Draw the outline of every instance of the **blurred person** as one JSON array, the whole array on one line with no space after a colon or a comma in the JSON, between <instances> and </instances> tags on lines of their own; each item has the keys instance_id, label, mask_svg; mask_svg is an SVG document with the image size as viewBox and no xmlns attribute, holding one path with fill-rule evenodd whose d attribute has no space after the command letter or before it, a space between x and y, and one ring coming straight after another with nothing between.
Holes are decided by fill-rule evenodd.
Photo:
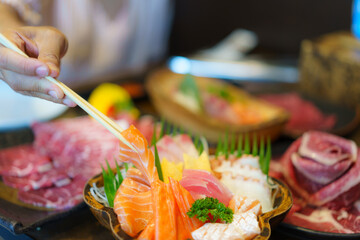
<instances>
[{"instance_id":1,"label":"blurred person","mask_svg":"<svg viewBox=\"0 0 360 240\"><path fill-rule=\"evenodd\" d=\"M75 0L0 0L0 32L27 54L31 58L26 58L0 45L0 79L4 81L15 91L22 94L41 98L70 106L76 106L73 102L65 96L60 88L43 78L48 75L58 79L73 89L80 89L85 86L94 86L103 81L110 81L129 74L139 73L145 70L147 66L160 60L165 56L171 19L172 2L168 0Z\"/></svg>"}]
</instances>

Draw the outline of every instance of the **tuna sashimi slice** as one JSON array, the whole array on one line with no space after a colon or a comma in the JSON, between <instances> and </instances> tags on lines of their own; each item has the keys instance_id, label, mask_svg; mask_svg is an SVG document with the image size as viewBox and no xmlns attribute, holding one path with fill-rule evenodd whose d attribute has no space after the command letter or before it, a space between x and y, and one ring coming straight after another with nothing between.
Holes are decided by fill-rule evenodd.
<instances>
[{"instance_id":1,"label":"tuna sashimi slice","mask_svg":"<svg viewBox=\"0 0 360 240\"><path fill-rule=\"evenodd\" d=\"M150 189L150 187L144 184L127 177L125 178L117 192L116 196L114 200L114 212L117 214L119 222L123 231L132 237L137 236L140 231L142 231L153 217L152 200L152 195Z\"/></svg>"},{"instance_id":2,"label":"tuna sashimi slice","mask_svg":"<svg viewBox=\"0 0 360 240\"><path fill-rule=\"evenodd\" d=\"M338 162L345 159L350 159L350 161L355 161L357 158L357 147L354 141L348 140L338 136L333 135L328 133L315 131L310 131L305 133L302 137L302 141L299 150L299 154L304 157L306 157L325 165L333 165Z\"/></svg>"},{"instance_id":3,"label":"tuna sashimi slice","mask_svg":"<svg viewBox=\"0 0 360 240\"><path fill-rule=\"evenodd\" d=\"M31 144L25 144L27 145L22 145L1 150L0 153L0 175L5 176L10 176L23 177L36 172L45 172L51 169L52 167L51 161L49 157L40 154L33 148Z\"/></svg>"},{"instance_id":4,"label":"tuna sashimi slice","mask_svg":"<svg viewBox=\"0 0 360 240\"><path fill-rule=\"evenodd\" d=\"M212 174L208 172L203 170L199 170L185 169L183 172L183 177L180 182L180 183L186 190L190 192L194 199L202 198L205 196L216 198L227 206L229 202L233 195L228 188L227 188Z\"/></svg>"},{"instance_id":5,"label":"tuna sashimi slice","mask_svg":"<svg viewBox=\"0 0 360 240\"><path fill-rule=\"evenodd\" d=\"M314 182L321 184L327 184L331 182L343 174L350 167L353 162L348 159L338 162L331 166L322 164L318 162L314 161L310 159L301 157L298 153L293 153L291 156L292 163L297 170L309 179Z\"/></svg>"},{"instance_id":6,"label":"tuna sashimi slice","mask_svg":"<svg viewBox=\"0 0 360 240\"><path fill-rule=\"evenodd\" d=\"M52 208L60 210L61 209L67 209L75 206L83 201L83 192L84 186L87 180L87 179L83 178L79 176L73 179L70 184L62 187L56 187L44 188L36 190L24 191L19 191L18 196L19 200L29 204L41 207Z\"/></svg>"}]
</instances>

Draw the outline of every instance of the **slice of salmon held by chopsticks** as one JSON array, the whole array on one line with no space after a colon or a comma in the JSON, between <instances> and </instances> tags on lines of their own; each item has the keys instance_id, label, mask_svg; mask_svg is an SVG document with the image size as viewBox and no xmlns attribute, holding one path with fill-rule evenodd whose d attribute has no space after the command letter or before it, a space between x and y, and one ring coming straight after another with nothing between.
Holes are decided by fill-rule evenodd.
<instances>
[{"instance_id":1,"label":"slice of salmon held by chopsticks","mask_svg":"<svg viewBox=\"0 0 360 240\"><path fill-rule=\"evenodd\" d=\"M132 237L137 236L139 232L143 230L148 224L153 217L153 212L152 195L151 190L149 186L140 182L135 181L130 178L125 178L117 192L116 196L114 200L114 212L117 214L119 222L123 231Z\"/></svg>"},{"instance_id":2,"label":"slice of salmon held by chopsticks","mask_svg":"<svg viewBox=\"0 0 360 240\"><path fill-rule=\"evenodd\" d=\"M155 162L153 152L148 148L148 144L146 139L141 133L141 132L132 125L128 129L124 130L121 134L137 151L137 152L134 151L125 144L120 141L120 152L119 156L121 161L125 162L129 162L131 163L144 174L146 178L150 184L155 181L159 179L158 176L157 170L155 166Z\"/></svg>"}]
</instances>

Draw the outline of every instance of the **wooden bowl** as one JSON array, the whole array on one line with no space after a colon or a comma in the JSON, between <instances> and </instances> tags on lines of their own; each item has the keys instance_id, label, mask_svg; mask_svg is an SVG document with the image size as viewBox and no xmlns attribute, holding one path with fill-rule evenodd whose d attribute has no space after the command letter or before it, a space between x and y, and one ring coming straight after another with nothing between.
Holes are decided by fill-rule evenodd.
<instances>
[{"instance_id":1,"label":"wooden bowl","mask_svg":"<svg viewBox=\"0 0 360 240\"><path fill-rule=\"evenodd\" d=\"M277 179L271 178L277 186L277 191L273 190L274 198L273 210L265 213L259 216L259 225L262 232L256 237L253 239L260 240L264 240L269 239L271 233L271 229L278 225L285 217L288 212L292 206L292 196L290 191L288 187L283 183ZM106 207L102 204L96 201L91 194L90 191L91 186L95 183L99 187L103 186L103 179L102 174L99 174L89 180L85 186L84 191L84 201L89 207L91 211L98 221L105 227L111 231L115 239L133 239L129 236L125 234L122 230L118 221L117 217L112 208Z\"/></svg>"},{"instance_id":2,"label":"wooden bowl","mask_svg":"<svg viewBox=\"0 0 360 240\"><path fill-rule=\"evenodd\" d=\"M210 85L217 87L226 87L233 95L246 96L260 106L267 109L271 113L271 117L267 120L261 123L244 125L234 124L225 122L212 118L205 114L196 113L177 103L172 96L172 93L177 87L185 75L174 73L167 69L161 69L151 73L146 80L146 89L155 108L161 116L174 125L180 126L194 134L204 136L210 142L217 142L227 131L231 134L244 134L248 132L251 137L254 133L258 136L270 136L272 141L277 138L281 133L285 124L289 118L289 114L284 110L252 96L233 85L221 80L208 78L198 77L195 78L200 91Z\"/></svg>"}]
</instances>

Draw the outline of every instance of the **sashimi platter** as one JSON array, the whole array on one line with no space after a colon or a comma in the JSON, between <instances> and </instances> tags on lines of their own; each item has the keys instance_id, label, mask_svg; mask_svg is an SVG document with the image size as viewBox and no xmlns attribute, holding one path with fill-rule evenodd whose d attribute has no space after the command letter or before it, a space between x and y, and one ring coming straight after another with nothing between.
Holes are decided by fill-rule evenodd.
<instances>
[{"instance_id":1,"label":"sashimi platter","mask_svg":"<svg viewBox=\"0 0 360 240\"><path fill-rule=\"evenodd\" d=\"M160 131L154 130L152 141L148 142L141 132L133 126L122 132L125 139L134 147L136 152L123 143L120 143L118 163L115 162L116 167L104 166L102 172L88 181L84 190L84 199L98 220L111 231L116 239L269 239L271 232L271 228L283 219L292 206L292 200L291 193L285 185L277 180L268 176L271 153L270 140L263 137L249 139L249 135L237 138L225 135L218 145L215 154L210 154L206 139L198 137L193 138L189 135L173 129L171 133L162 126Z\"/></svg>"}]
</instances>

